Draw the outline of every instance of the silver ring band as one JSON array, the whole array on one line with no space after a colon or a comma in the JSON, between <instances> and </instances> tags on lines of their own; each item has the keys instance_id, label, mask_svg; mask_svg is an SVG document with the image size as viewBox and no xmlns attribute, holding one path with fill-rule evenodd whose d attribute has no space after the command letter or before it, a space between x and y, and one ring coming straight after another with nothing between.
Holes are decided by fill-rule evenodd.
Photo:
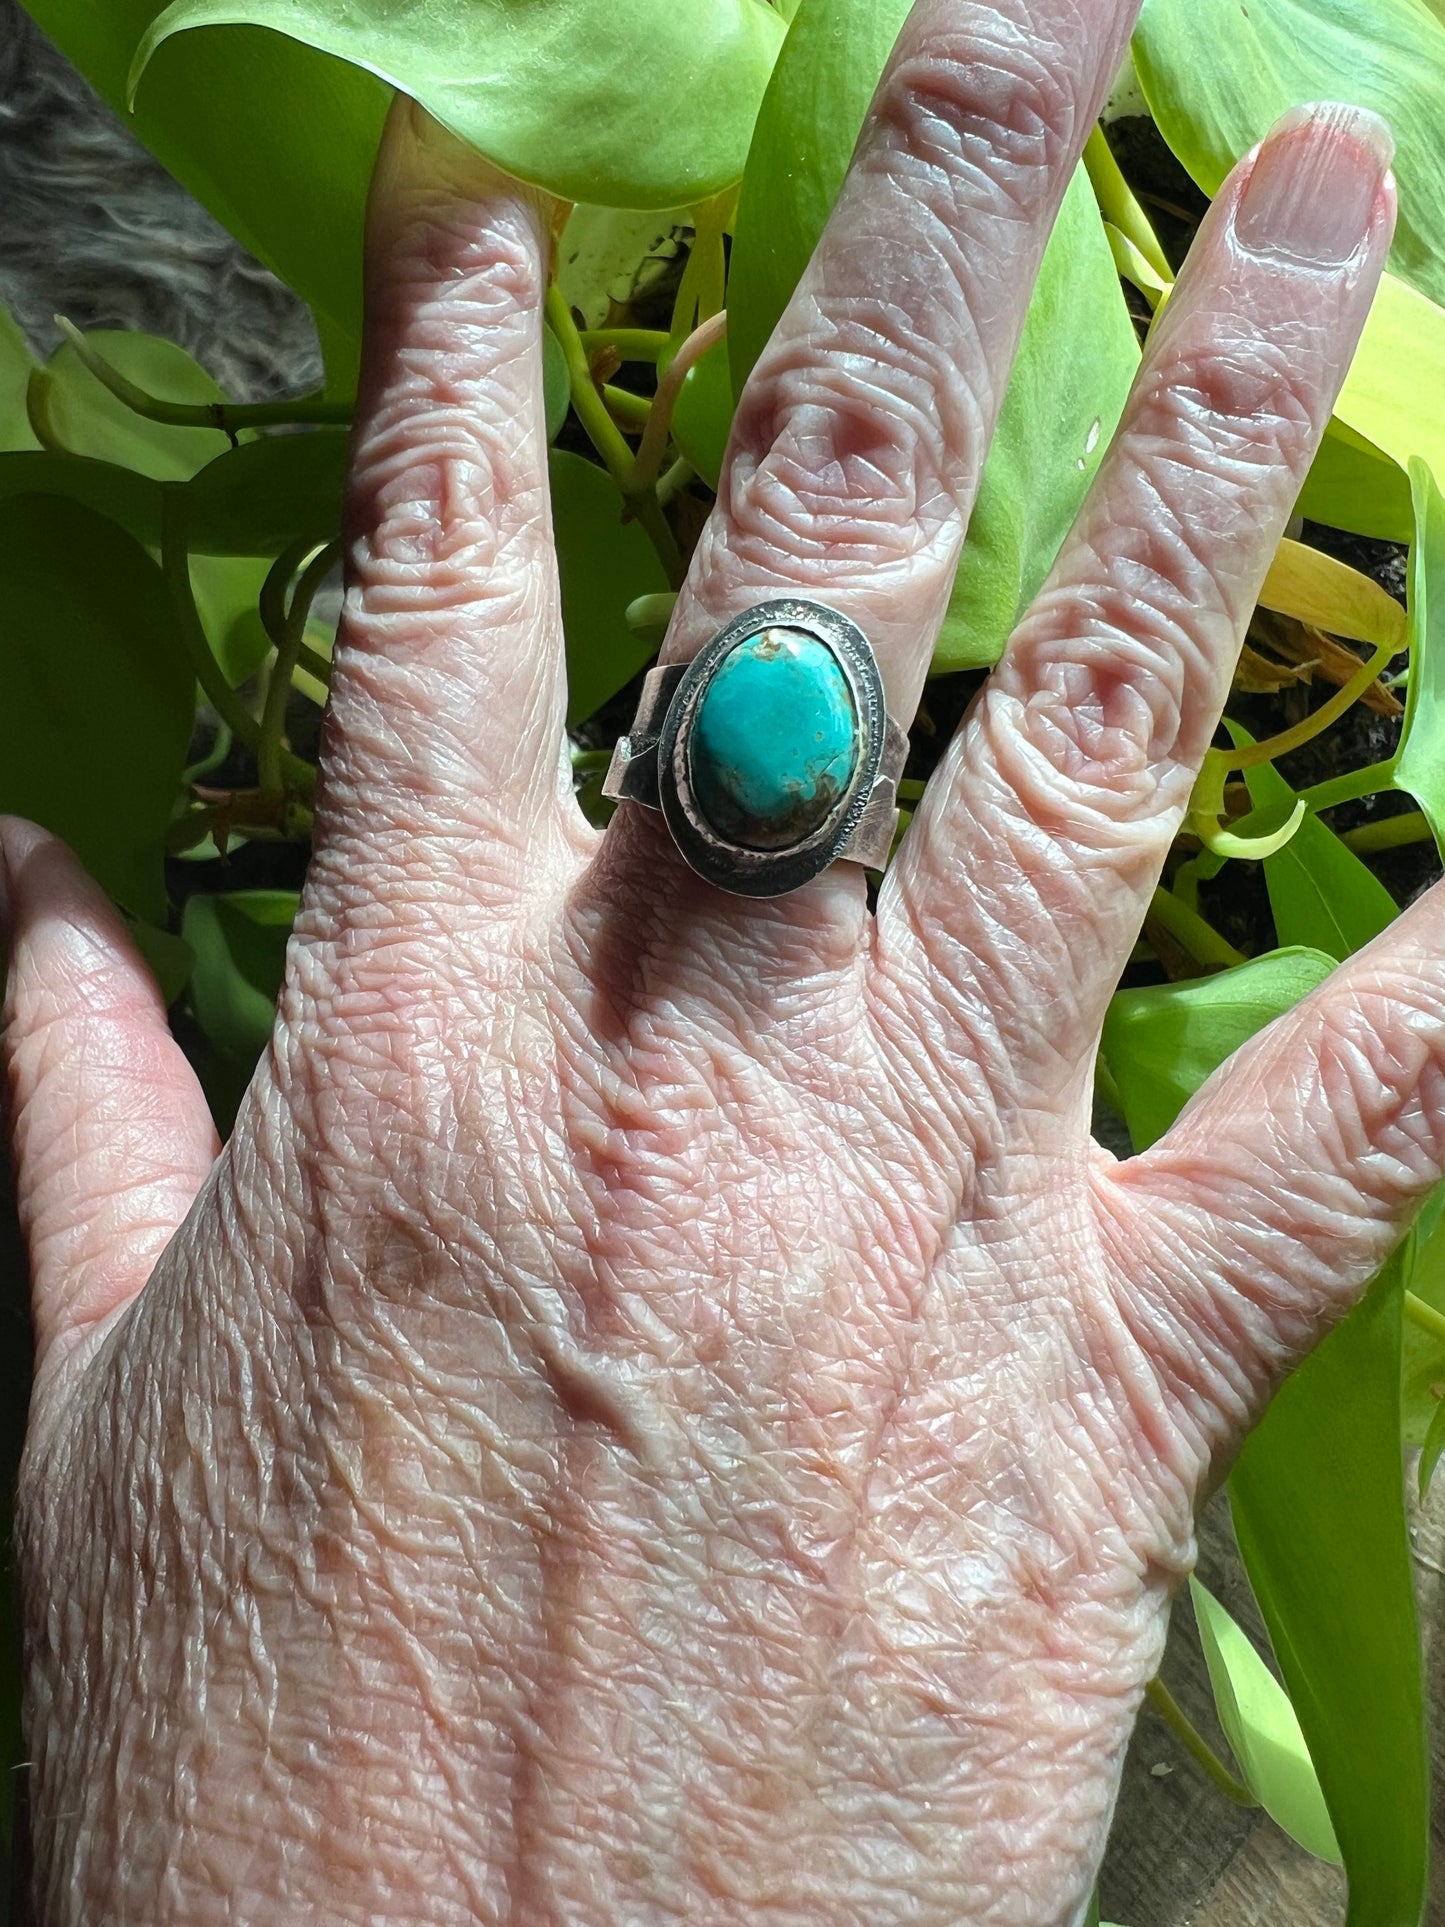
<instances>
[{"instance_id":1,"label":"silver ring band","mask_svg":"<svg viewBox=\"0 0 1445 1927\"><path fill-rule=\"evenodd\" d=\"M881 870L888 859L898 822L897 789L907 755L907 733L886 711L881 675L871 645L856 624L824 605L802 598L781 598L753 606L720 631L689 663L656 667L647 674L631 729L617 742L602 794L660 810L686 862L708 881L734 894L767 898L797 889L841 857ZM727 781L735 772L703 749L725 728L733 741L746 737L746 701L779 686L780 672L787 677L786 693L804 692L801 722L808 741L824 744L824 757L801 761L791 741L777 745L784 766L772 787L762 782L772 813L749 817ZM747 770L734 786L745 800L756 794L761 738L743 746Z\"/></svg>"}]
</instances>

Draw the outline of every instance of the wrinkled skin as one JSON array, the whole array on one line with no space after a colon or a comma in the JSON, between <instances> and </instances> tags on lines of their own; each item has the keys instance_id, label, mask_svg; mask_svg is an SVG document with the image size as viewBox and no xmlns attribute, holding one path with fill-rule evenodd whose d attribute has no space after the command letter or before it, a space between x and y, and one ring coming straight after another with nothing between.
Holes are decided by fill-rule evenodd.
<instances>
[{"instance_id":1,"label":"wrinkled skin","mask_svg":"<svg viewBox=\"0 0 1445 1927\"><path fill-rule=\"evenodd\" d=\"M1346 109L1295 115L1221 190L1073 536L936 777L871 915L852 864L770 904L727 898L690 875L655 815L624 805L604 838L575 809L562 753L563 668L540 425L539 313L553 213L399 107L372 193L367 358L349 509L349 573L314 858L271 1051L218 1158L202 1100L116 918L58 844L13 820L3 830L11 953L6 1040L16 1172L33 1261L39 1368L21 1502L37 1916L46 1923L320 1922L688 1927L1066 1927L1086 1906L1131 1725L1192 1549L1193 1505L1286 1369L1351 1302L1442 1167L1443 903L1432 894L1216 1078L1158 1148L1120 1166L1089 1141L1096 1036L1223 698L1239 637L1362 323L1394 220L1384 130ZM666 647L680 658L750 602L795 586L852 614L875 638L895 713L913 713L1044 234L1132 21L1115 0L921 0L890 67L833 224L741 406L727 475Z\"/></svg>"}]
</instances>

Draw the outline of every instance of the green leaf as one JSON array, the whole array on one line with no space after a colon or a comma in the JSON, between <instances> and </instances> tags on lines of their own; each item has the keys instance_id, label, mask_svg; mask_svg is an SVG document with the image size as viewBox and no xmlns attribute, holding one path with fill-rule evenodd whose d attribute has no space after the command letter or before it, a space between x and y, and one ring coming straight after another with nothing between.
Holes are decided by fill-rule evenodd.
<instances>
[{"instance_id":1,"label":"green leaf","mask_svg":"<svg viewBox=\"0 0 1445 1927\"><path fill-rule=\"evenodd\" d=\"M573 207L558 243L556 283L569 309L579 317L582 328L599 328L606 323L614 304L625 305L646 282L651 268L673 260L678 252L677 231L692 225L692 216L687 209L640 211L583 204Z\"/></svg>"},{"instance_id":2,"label":"green leaf","mask_svg":"<svg viewBox=\"0 0 1445 1927\"><path fill-rule=\"evenodd\" d=\"M1246 1783L1273 1818L1297 1842L1319 1858L1339 1864L1341 1858L1315 1771L1290 1699L1238 1624L1197 1579L1190 1579L1190 1590L1201 1642L1221 1724Z\"/></svg>"},{"instance_id":3,"label":"green leaf","mask_svg":"<svg viewBox=\"0 0 1445 1927\"><path fill-rule=\"evenodd\" d=\"M249 890L215 895L195 895L186 902L181 933L196 957L188 996L195 1019L217 1050L235 1063L250 1067L265 1048L274 1025L276 1001L284 974L286 946L299 904L297 893L280 890Z\"/></svg>"},{"instance_id":4,"label":"green leaf","mask_svg":"<svg viewBox=\"0 0 1445 1927\"><path fill-rule=\"evenodd\" d=\"M206 555L275 557L294 540L307 535L319 542L334 538L340 526L349 444L349 430L324 428L303 432L269 435L220 453L196 474L187 487L187 529L192 551Z\"/></svg>"},{"instance_id":5,"label":"green leaf","mask_svg":"<svg viewBox=\"0 0 1445 1927\"><path fill-rule=\"evenodd\" d=\"M673 413L672 434L678 449L710 487L716 490L730 430L734 407L726 340L716 343L687 374Z\"/></svg>"},{"instance_id":6,"label":"green leaf","mask_svg":"<svg viewBox=\"0 0 1445 1927\"><path fill-rule=\"evenodd\" d=\"M0 658L5 664L5 699L0 705L0 809L33 818L69 842L94 876L132 913L160 924L165 912L161 849L186 758L194 710L194 684L160 570L132 536L88 507L58 497L30 496L11 500L0 520Z\"/></svg>"},{"instance_id":7,"label":"green leaf","mask_svg":"<svg viewBox=\"0 0 1445 1927\"><path fill-rule=\"evenodd\" d=\"M436 119L509 173L565 199L639 208L692 204L715 195L741 176L757 107L785 30L765 0L644 0L471 0L467 6L438 7L429 0L354 0L344 9L314 0L175 0L150 26L135 54L130 83L144 99L142 78L152 57L169 37L191 30L249 24L267 27L378 75L422 103Z\"/></svg>"},{"instance_id":8,"label":"green leaf","mask_svg":"<svg viewBox=\"0 0 1445 1927\"><path fill-rule=\"evenodd\" d=\"M1424 1446L1438 1412L1445 1407L1445 1347L1440 1338L1407 1319L1404 1330L1401 1389L1401 1436L1404 1444ZM1413 1226L1408 1243L1405 1281L1410 1291L1438 1312L1445 1313L1445 1186L1436 1186Z\"/></svg>"},{"instance_id":9,"label":"green leaf","mask_svg":"<svg viewBox=\"0 0 1445 1927\"><path fill-rule=\"evenodd\" d=\"M1396 786L1414 795L1441 849L1445 849L1445 500L1428 467L1416 457L1409 467L1415 518L1415 532L1410 575L1411 657L1405 719L1394 768Z\"/></svg>"},{"instance_id":10,"label":"green leaf","mask_svg":"<svg viewBox=\"0 0 1445 1927\"><path fill-rule=\"evenodd\" d=\"M362 234L366 192L391 92L373 76L282 36L255 27L178 37L153 63L129 124L139 137L245 246L317 309L329 370L353 357L360 334ZM161 8L160 0L26 0L27 12L119 113L126 114L126 78L136 43Z\"/></svg>"},{"instance_id":11,"label":"green leaf","mask_svg":"<svg viewBox=\"0 0 1445 1927\"><path fill-rule=\"evenodd\" d=\"M35 365L24 336L7 310L0 306L0 451L35 449L38 444L30 427L26 407L26 388Z\"/></svg>"},{"instance_id":12,"label":"green leaf","mask_svg":"<svg viewBox=\"0 0 1445 1927\"><path fill-rule=\"evenodd\" d=\"M549 459L553 519L556 539L567 656L569 726L583 720L633 677L654 651L630 632L624 615L629 604L638 596L665 593L669 584L649 540L637 524L622 522L622 499L604 470L576 455L553 449Z\"/></svg>"},{"instance_id":13,"label":"green leaf","mask_svg":"<svg viewBox=\"0 0 1445 1927\"><path fill-rule=\"evenodd\" d=\"M1200 187L1212 196L1236 162L1288 108L1310 101L1337 100L1371 108L1385 117L1395 137L1400 213L1390 261L1395 272L1438 301L1445 301L1445 142L1441 138L1441 101L1445 96L1445 27L1422 0L1197 0L1146 0L1133 37L1134 61L1149 107L1166 141Z\"/></svg>"},{"instance_id":14,"label":"green leaf","mask_svg":"<svg viewBox=\"0 0 1445 1927\"><path fill-rule=\"evenodd\" d=\"M1332 527L1377 539L1408 542L1413 534L1409 481L1401 467L1333 417L1296 503L1297 513Z\"/></svg>"},{"instance_id":15,"label":"green leaf","mask_svg":"<svg viewBox=\"0 0 1445 1927\"><path fill-rule=\"evenodd\" d=\"M186 988L194 965L194 956L189 945L181 938L158 926L142 920L132 919L129 924L130 935L156 980L167 1006L174 1004Z\"/></svg>"},{"instance_id":16,"label":"green leaf","mask_svg":"<svg viewBox=\"0 0 1445 1927\"><path fill-rule=\"evenodd\" d=\"M258 455L253 449L311 440L332 451L331 468L345 431L246 440L236 449L222 430L157 423L134 412L105 388L67 341L35 377L31 388L51 439L76 455L132 471L132 482L116 486L115 515L141 534L136 516L144 500L147 513L159 514L158 497L144 497L143 481L185 481L197 476L199 496L210 517L209 535L219 538L217 555L198 554L192 558L192 581L205 632L232 683L242 681L265 653L266 642L258 621L246 620L257 601L267 565L243 558L266 551L228 541L219 484L198 479L234 456L239 467L222 472L257 478L248 504L238 503L245 481L229 496L232 537L243 514L255 527L273 519L272 508L256 491L279 482L278 470L288 463L324 493L325 459L301 454ZM94 331L85 338L109 364L158 399L194 404L226 400L220 386L184 349L163 338L123 331ZM287 502L279 489L275 509L283 512Z\"/></svg>"},{"instance_id":17,"label":"green leaf","mask_svg":"<svg viewBox=\"0 0 1445 1927\"><path fill-rule=\"evenodd\" d=\"M67 340L32 379L31 396L45 423L47 439L68 452L125 467L157 480L186 479L232 445L221 429L182 427L155 422L134 412L103 385ZM183 348L164 338L128 331L98 330L87 333L84 340L110 365L158 400L207 405L227 399L219 385Z\"/></svg>"},{"instance_id":18,"label":"green leaf","mask_svg":"<svg viewBox=\"0 0 1445 1927\"><path fill-rule=\"evenodd\" d=\"M933 666L937 671L993 664L1044 580L1073 521L1119 421L1139 360L1138 346L1088 178L1080 166L1071 182L1042 263L985 468Z\"/></svg>"},{"instance_id":19,"label":"green leaf","mask_svg":"<svg viewBox=\"0 0 1445 1927\"><path fill-rule=\"evenodd\" d=\"M728 282L729 352L734 394L738 395L785 308L821 234L841 185L877 82L912 0L802 0L775 66L757 118L736 214Z\"/></svg>"},{"instance_id":20,"label":"green leaf","mask_svg":"<svg viewBox=\"0 0 1445 1927\"><path fill-rule=\"evenodd\" d=\"M1412 1927L1422 1920L1426 1893L1430 1813L1420 1648L1400 1457L1401 1261L1397 1255L1364 1299L1285 1383L1242 1452L1228 1485L1237 1538L1323 1791L1349 1880L1348 1927Z\"/></svg>"},{"instance_id":21,"label":"green leaf","mask_svg":"<svg viewBox=\"0 0 1445 1927\"><path fill-rule=\"evenodd\" d=\"M1137 344L1091 189L1081 167L1067 195L1045 255L985 470L934 665L935 672L993 662L1051 564L1119 418L1138 360ZM734 392L739 392L796 286L835 200L879 75L908 9L908 0L803 0L764 98L740 196L728 286L729 346Z\"/></svg>"},{"instance_id":22,"label":"green leaf","mask_svg":"<svg viewBox=\"0 0 1445 1927\"><path fill-rule=\"evenodd\" d=\"M1382 276L1356 353L1335 406L1335 422L1406 471L1413 456L1423 458L1436 474L1445 474L1445 310L1388 272Z\"/></svg>"},{"instance_id":23,"label":"green leaf","mask_svg":"<svg viewBox=\"0 0 1445 1927\"><path fill-rule=\"evenodd\" d=\"M200 555L191 557L192 586L205 633L228 681L235 687L256 669L272 645L259 616L259 596L270 566L266 560L241 557Z\"/></svg>"},{"instance_id":24,"label":"green leaf","mask_svg":"<svg viewBox=\"0 0 1445 1927\"><path fill-rule=\"evenodd\" d=\"M35 449L0 454L0 504L24 494L58 495L80 502L115 521L148 548L159 549L161 500L159 487L151 478L117 464Z\"/></svg>"},{"instance_id":25,"label":"green leaf","mask_svg":"<svg viewBox=\"0 0 1445 1927\"><path fill-rule=\"evenodd\" d=\"M1279 945L1306 945L1341 960L1380 934L1398 915L1398 905L1370 869L1315 816L1307 815L1284 848L1264 859L1264 872ZM1293 789L1271 764L1260 764L1244 772L1254 810L1244 823L1233 826L1239 834L1261 834L1286 820L1296 803ZM1238 742L1246 739L1246 732L1227 724Z\"/></svg>"},{"instance_id":26,"label":"green leaf","mask_svg":"<svg viewBox=\"0 0 1445 1927\"><path fill-rule=\"evenodd\" d=\"M1316 949L1292 948L1277 950L1206 978L1117 993L1110 1002L1103 1033L1103 1053L1115 1079L1135 1149L1142 1149L1162 1135L1187 1100L1217 1065L1274 1017L1298 1002L1329 975L1336 960Z\"/></svg>"}]
</instances>

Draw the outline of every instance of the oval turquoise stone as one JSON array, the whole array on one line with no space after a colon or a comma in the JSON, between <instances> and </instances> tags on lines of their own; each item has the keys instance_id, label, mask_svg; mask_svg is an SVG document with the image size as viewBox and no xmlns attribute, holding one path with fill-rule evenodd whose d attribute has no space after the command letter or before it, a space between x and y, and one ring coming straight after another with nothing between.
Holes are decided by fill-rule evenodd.
<instances>
[{"instance_id":1,"label":"oval turquoise stone","mask_svg":"<svg viewBox=\"0 0 1445 1927\"><path fill-rule=\"evenodd\" d=\"M830 649L805 632L772 626L738 643L714 674L701 699L689 739L689 778L696 803L713 828L726 839L752 849L781 849L799 841L822 823L850 782L859 756L859 728L848 680Z\"/></svg>"}]
</instances>

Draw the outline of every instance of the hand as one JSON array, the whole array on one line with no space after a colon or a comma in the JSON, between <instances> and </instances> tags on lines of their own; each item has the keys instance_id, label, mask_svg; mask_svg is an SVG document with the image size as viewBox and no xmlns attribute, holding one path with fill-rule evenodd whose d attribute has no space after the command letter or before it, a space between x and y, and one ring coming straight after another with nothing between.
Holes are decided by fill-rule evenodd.
<instances>
[{"instance_id":1,"label":"hand","mask_svg":"<svg viewBox=\"0 0 1445 1927\"><path fill-rule=\"evenodd\" d=\"M3 831L11 953L7 1046L19 1194L32 1254L39 1366L21 1508L38 1914L47 1923L279 1922L1063 1927L1085 1908L1133 1718L1191 1550L1194 1501L1281 1376L1373 1273L1445 1155L1445 898L1434 892L1214 1081L1154 1151L1119 1166L1088 1139L1098 1029L1220 709L1242 630L1360 330L1393 225L1384 131L1351 109L1293 115L1222 189L1151 345L1127 415L1052 576L942 765L870 916L854 865L768 903L722 896L682 866L658 817L627 804L601 837L578 814L563 753L563 653L547 518L538 325L554 213L399 106L390 123L371 206L368 352L349 503L349 572L312 865L272 1046L219 1158L202 1097L113 913L56 842L13 820ZM727 473L666 647L679 659L750 603L794 587L847 612L874 638L895 714L913 713L1045 234L1132 21L1123 0L919 0L821 249L741 403Z\"/></svg>"}]
</instances>

